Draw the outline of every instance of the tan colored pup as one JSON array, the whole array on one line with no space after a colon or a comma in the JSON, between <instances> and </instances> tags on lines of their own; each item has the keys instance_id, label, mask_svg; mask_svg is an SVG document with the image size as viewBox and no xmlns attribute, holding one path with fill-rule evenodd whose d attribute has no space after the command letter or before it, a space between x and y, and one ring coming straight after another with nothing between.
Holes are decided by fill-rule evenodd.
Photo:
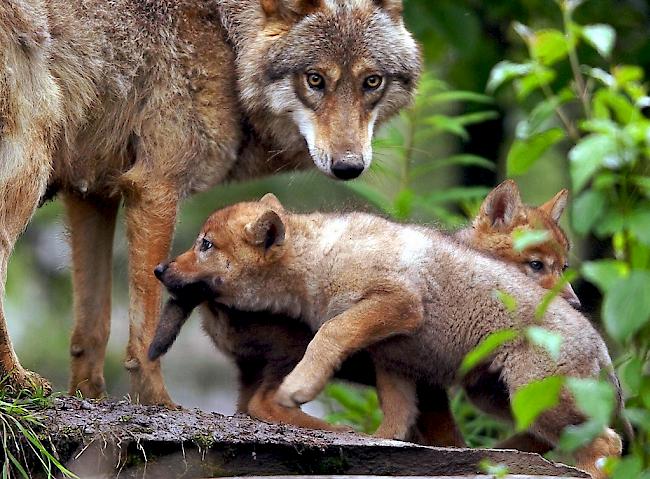
<instances>
[{"instance_id":1,"label":"tan colored pup","mask_svg":"<svg viewBox=\"0 0 650 479\"><path fill-rule=\"evenodd\" d=\"M204 328L220 350L231 357L239 369L239 397L237 410L264 420L297 424L304 427L330 428L328 424L310 416L278 406L274 399L275 393L284 378L302 358L313 333L305 324L284 316L261 313L247 313L225 308L213 302L208 288L197 295L197 290L188 286L180 290L171 291L174 297L163 311L160 327L166 324L181 324L195 306L204 301L209 302L204 312ZM551 252L546 264L567 264L568 246L565 235L548 212L554 211L558 217L564 208L567 194L565 189L539 208L523 205L516 183L508 179L492 191L485 200L472 226L458 232L455 237L489 254L491 248L495 248L495 257L500 259L500 254L527 273L531 270L530 264L544 257L543 252ZM418 387L418 404L420 411L417 423L417 433L409 436L410 440L430 445L447 446L463 446L464 442L451 414L446 390L421 383ZM375 386L375 370L367 353L359 353L346 361L336 375L340 378ZM515 227L524 228L540 227L539 223L553 233L545 243L530 246L520 253L514 252L511 239L507 238ZM547 278L547 274L533 270L537 281ZM506 446L522 447L522 438L517 438L517 442L512 441ZM528 448L543 451L548 445L533 446L529 440ZM560 269L550 271L555 275L553 283L560 278ZM511 248L497 247L507 241ZM158 350L155 357L163 352Z\"/></svg>"},{"instance_id":2,"label":"tan colored pup","mask_svg":"<svg viewBox=\"0 0 650 479\"><path fill-rule=\"evenodd\" d=\"M545 292L515 268L482 255L433 230L417 226L399 225L368 214L329 215L321 214L300 215L287 212L272 194L256 203L241 203L218 211L208 219L193 248L156 272L171 291L193 283L209 289L219 303L245 311L269 311L299 318L317 332L300 362L283 382L276 396L279 404L291 409L315 398L338 367L351 354L369 346L376 366L378 391L383 404L389 404L388 426L383 425L380 434L403 439L416 417L415 382L446 388L456 381L458 368L464 356L492 332L534 324L561 334L564 339L558 362L553 361L546 353L523 340L505 344L469 387L498 378L504 389L503 402L490 405L494 408L503 405L500 415L507 416L509 395L530 382L550 376L597 377L603 372L611 374L611 362L605 344L586 318L561 299L554 300L539 323L533 315ZM530 429L532 435L554 446L565 426L585 421L566 390L562 391L559 406L541 415ZM621 441L615 432L608 428L601 437L575 454L579 467L597 474L596 460L602 456L620 455ZM505 291L517 300L517 315L510 314L494 294L495 289ZM173 338L181 324L163 330L162 338Z\"/></svg>"},{"instance_id":3,"label":"tan colored pup","mask_svg":"<svg viewBox=\"0 0 650 479\"><path fill-rule=\"evenodd\" d=\"M479 213L470 226L456 233L456 238L475 249L517 266L523 272L544 288L550 289L555 286L568 266L568 254L570 245L565 233L559 225L559 221L567 203L568 191L563 189L547 202L537 208L522 204L518 187L513 180L506 180L491 191L482 204ZM541 230L548 232L548 240L530 246L519 252L514 248L513 231ZM569 283L560 294L573 306L579 308L581 303Z\"/></svg>"},{"instance_id":4,"label":"tan colored pup","mask_svg":"<svg viewBox=\"0 0 650 479\"><path fill-rule=\"evenodd\" d=\"M159 319L161 288L150 271L168 255L180 200L189 195L227 181L314 165L332 178L349 179L358 176L370 166L373 129L409 102L421 70L419 48L401 21L402 0L113 0L1 0L0 5L0 377L9 376L13 387L48 386L44 380L21 367L9 337L2 303L10 253L38 204L61 193L66 203L72 242L75 324L71 341L72 371L69 392L81 391L88 398L106 394L103 367L110 326L112 247L118 207L123 202L129 246L130 334L125 364L131 375L131 397L142 402L171 404L158 363L149 361L146 353Z\"/></svg>"}]
</instances>

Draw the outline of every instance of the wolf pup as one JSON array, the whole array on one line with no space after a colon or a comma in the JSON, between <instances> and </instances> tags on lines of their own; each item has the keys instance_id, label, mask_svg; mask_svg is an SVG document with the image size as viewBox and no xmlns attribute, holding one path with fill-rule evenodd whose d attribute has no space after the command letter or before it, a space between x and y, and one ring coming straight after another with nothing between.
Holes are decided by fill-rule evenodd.
<instances>
[{"instance_id":1,"label":"wolf pup","mask_svg":"<svg viewBox=\"0 0 650 479\"><path fill-rule=\"evenodd\" d=\"M401 21L401 0L161 0L71 1L7 0L0 2L0 258L0 301L4 294L8 259L15 243L39 203L60 193L66 202L72 243L75 324L71 341L72 371L69 392L81 391L86 398L105 395L104 356L110 328L111 266L113 236L119 203L124 202L129 247L130 333L125 365L130 372L133 397L145 403L171 403L162 378L159 363L147 361L146 352L158 321L161 291L151 271L168 254L180 199L231 179L245 178L314 164L332 178L349 179L359 175L370 166L372 129L409 103L421 68L419 48ZM0 374L16 387L47 386L44 380L22 368L12 348L0 302Z\"/></svg>"},{"instance_id":2,"label":"wolf pup","mask_svg":"<svg viewBox=\"0 0 650 479\"><path fill-rule=\"evenodd\" d=\"M237 410L263 420L291 423L304 427L330 428L330 425L293 409L279 407L274 399L275 393L284 378L301 359L313 334L305 324L283 316L260 313L249 313L228 309L213 302L209 289L200 283L186 284L171 291L172 297L164 309L151 350L152 359L156 359L170 346L169 337L178 334L178 330L195 306L206 301L202 325L219 350L231 357L239 369L239 394ZM554 286L568 262L569 243L557 222L566 204L567 191L563 190L539 207L531 207L523 204L516 183L507 179L487 196L471 226L456 233L455 237L479 250L515 264L526 273L531 273L537 282L550 287ZM418 404L420 408L416 431L410 436L410 440L429 445L446 446L463 446L464 442L450 412L446 390L422 384L418 389ZM359 353L346 361L336 375L340 378L375 386L375 371L368 354ZM543 228L550 233L548 239L542 243L529 246L519 253L514 251L510 236L515 227L521 229ZM576 298L568 285L564 292L569 300ZM531 268L532 262L544 262L544 268ZM192 271L183 271L185 277L191 276Z\"/></svg>"},{"instance_id":3,"label":"wolf pup","mask_svg":"<svg viewBox=\"0 0 650 479\"><path fill-rule=\"evenodd\" d=\"M396 224L372 215L357 213L342 215L313 214L305 215L287 213L275 197L267 196L260 202L240 203L214 213L206 222L193 248L156 271L173 292L175 286L198 283L209 289L221 304L245 311L269 311L300 319L316 332L302 359L278 389L276 399L283 407L294 408L315 398L343 361L356 351L369 347L377 370L377 388L387 417L378 434L395 438L404 438L416 416L416 382L447 388L457 382L457 372L463 357L492 332L535 324L562 335L563 342L558 361L525 340L505 344L488 363L475 372L468 387L480 389L484 381L499 385L488 389L501 392L499 399L489 404L491 412L509 417L509 399L515 391L533 381L556 375L575 377L598 377L604 373L613 378L611 361L605 344L588 320L561 298L553 300L541 320L535 320L535 310L546 292L514 267L495 260L458 243L439 232L419 226ZM585 421L567 389L562 390L559 405L539 416L528 433L555 446L564 427ZM596 440L576 452L577 466L598 475L596 463L600 457L621 454L621 438L608 427ZM518 309L512 315L495 296L494 291L505 291L516 299Z\"/></svg>"}]
</instances>

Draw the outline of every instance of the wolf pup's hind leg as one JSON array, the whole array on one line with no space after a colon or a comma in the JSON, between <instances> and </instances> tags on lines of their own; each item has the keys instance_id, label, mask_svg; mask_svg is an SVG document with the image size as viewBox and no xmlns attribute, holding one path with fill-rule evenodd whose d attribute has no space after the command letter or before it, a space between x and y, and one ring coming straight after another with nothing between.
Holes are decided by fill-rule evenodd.
<instances>
[{"instance_id":1,"label":"wolf pup's hind leg","mask_svg":"<svg viewBox=\"0 0 650 479\"><path fill-rule=\"evenodd\" d=\"M388 439L405 440L409 431L414 426L418 410L415 382L404 377L395 375L383 369L380 365L376 364L376 388L384 418L374 436Z\"/></svg>"},{"instance_id":2,"label":"wolf pup's hind leg","mask_svg":"<svg viewBox=\"0 0 650 479\"><path fill-rule=\"evenodd\" d=\"M114 230L119 203L117 199L113 201L86 199L71 195L66 195L65 202L70 227L73 267L74 317L75 322L71 340L70 353L72 357L69 393L74 396L78 390L84 397L99 398L106 395L104 376L104 359L110 331L111 309L112 258Z\"/></svg>"}]
</instances>

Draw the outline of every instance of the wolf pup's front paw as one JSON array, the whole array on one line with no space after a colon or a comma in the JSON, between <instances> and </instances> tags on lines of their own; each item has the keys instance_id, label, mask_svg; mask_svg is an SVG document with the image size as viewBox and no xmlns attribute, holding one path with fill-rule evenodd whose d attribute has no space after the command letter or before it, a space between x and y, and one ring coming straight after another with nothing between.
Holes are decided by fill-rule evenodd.
<instances>
[{"instance_id":1,"label":"wolf pup's front paw","mask_svg":"<svg viewBox=\"0 0 650 479\"><path fill-rule=\"evenodd\" d=\"M282 406L291 408L299 406L314 399L318 392L319 391L313 391L301 376L294 374L289 374L284 380L277 392L275 399Z\"/></svg>"}]
</instances>

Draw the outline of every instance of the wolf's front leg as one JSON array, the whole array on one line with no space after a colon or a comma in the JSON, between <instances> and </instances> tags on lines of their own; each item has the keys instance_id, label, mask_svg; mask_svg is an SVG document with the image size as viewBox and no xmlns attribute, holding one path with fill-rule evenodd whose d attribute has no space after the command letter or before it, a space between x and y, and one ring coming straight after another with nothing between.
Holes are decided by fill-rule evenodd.
<instances>
[{"instance_id":1,"label":"wolf's front leg","mask_svg":"<svg viewBox=\"0 0 650 479\"><path fill-rule=\"evenodd\" d=\"M13 348L7 327L3 304L9 257L18 238L30 219L45 188L49 170L49 158L44 152L40 156L35 154L33 158L27 158L26 163L15 168L16 172L13 176L7 177L10 172L3 172L0 166L0 378L5 379L3 386L8 386L16 390L26 389L33 390L42 390L49 393L51 389L50 384L36 373L24 369L20 363ZM39 152L39 144L35 139L31 147L34 151ZM0 158L3 152L0 144ZM21 151L20 147L15 151Z\"/></svg>"},{"instance_id":2,"label":"wolf's front leg","mask_svg":"<svg viewBox=\"0 0 650 479\"><path fill-rule=\"evenodd\" d=\"M155 266L168 256L176 218L179 196L174 185L158 175L130 172L125 180L126 216L129 251L129 290L130 296L129 319L130 323L129 340L125 365L131 376L131 393L134 400L144 404L162 404L175 407L165 388L159 360L149 361L147 352L154 336L160 313L161 303L161 288L153 273Z\"/></svg>"},{"instance_id":3,"label":"wolf's front leg","mask_svg":"<svg viewBox=\"0 0 650 479\"><path fill-rule=\"evenodd\" d=\"M322 391L328 381L344 359L355 352L390 336L412 332L422 323L423 317L421 302L416 296L407 291L400 290L370 295L341 314L326 322L318 331L310 343L303 358L294 369L284 380L278 391L276 398L279 403L287 407L295 407L312 400Z\"/></svg>"}]
</instances>

